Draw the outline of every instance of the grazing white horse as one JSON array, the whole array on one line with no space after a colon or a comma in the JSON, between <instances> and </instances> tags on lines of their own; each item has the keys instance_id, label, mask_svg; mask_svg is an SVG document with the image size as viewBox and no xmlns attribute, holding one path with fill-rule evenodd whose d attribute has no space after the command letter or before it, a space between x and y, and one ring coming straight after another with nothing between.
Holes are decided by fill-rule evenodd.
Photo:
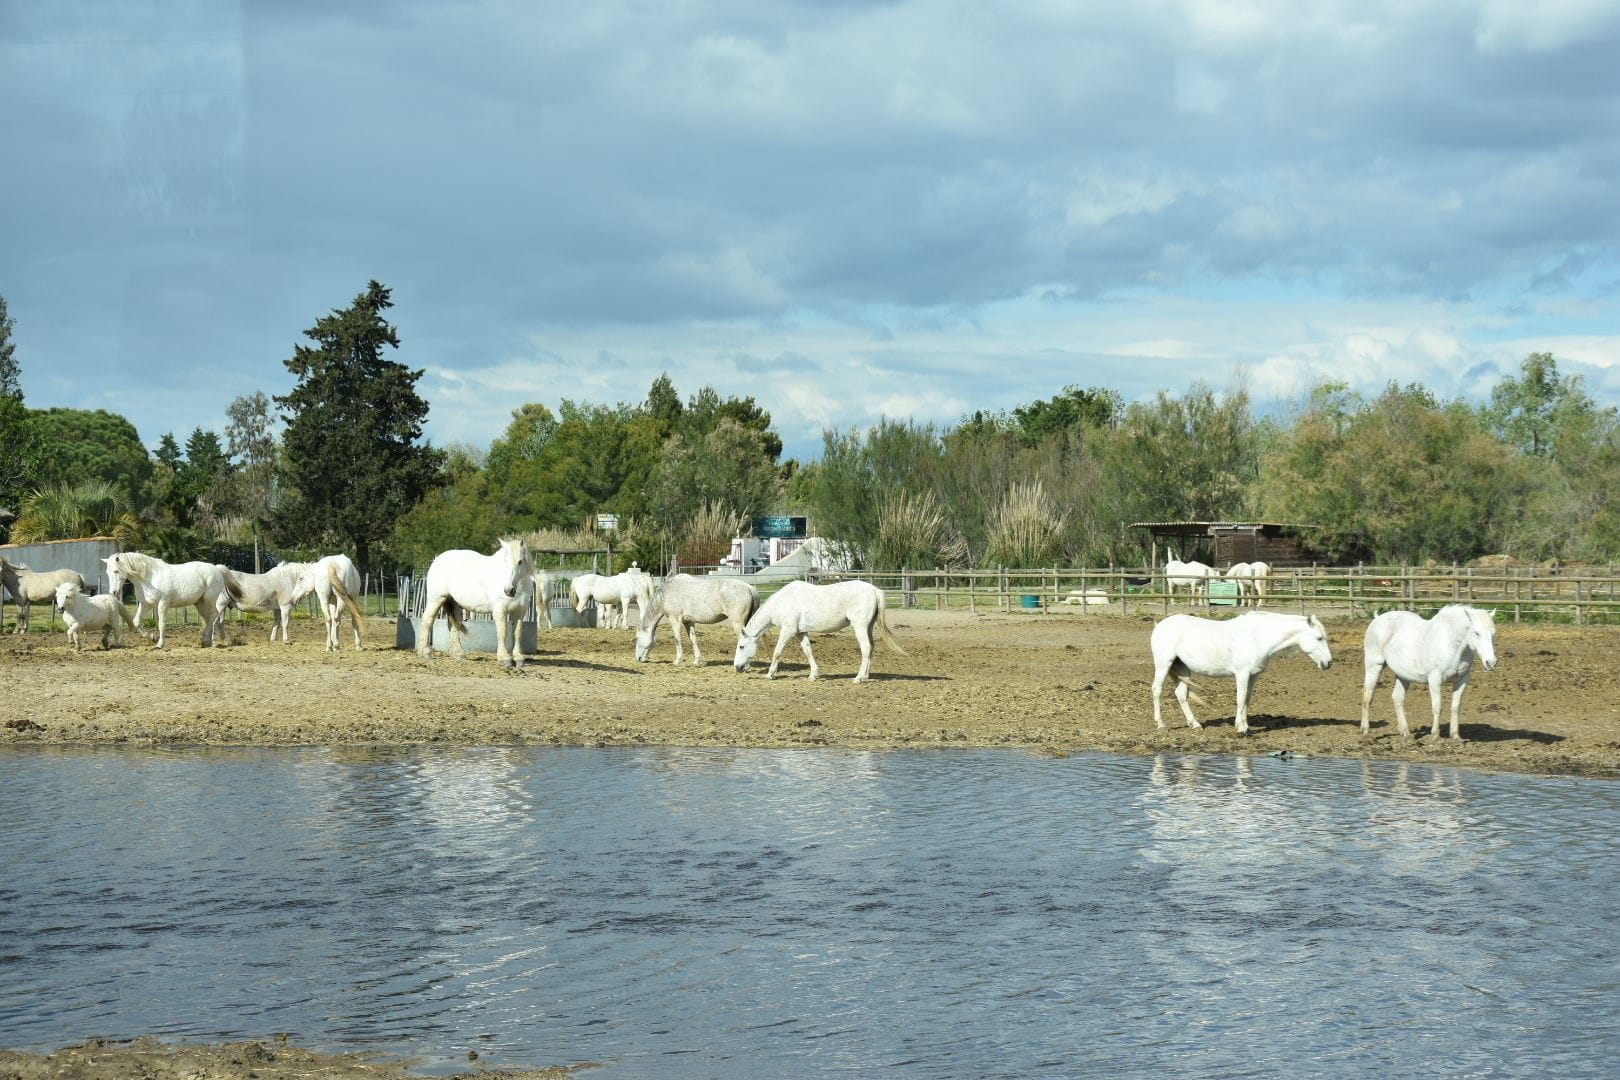
<instances>
[{"instance_id":1,"label":"grazing white horse","mask_svg":"<svg viewBox=\"0 0 1620 1080\"><path fill-rule=\"evenodd\" d=\"M55 604L55 591L59 585L68 582L76 583L82 591L87 585L81 574L68 568L45 572L34 572L23 564L13 564L0 557L0 582L18 607L18 617L13 633L22 634L29 630L32 603Z\"/></svg>"},{"instance_id":2,"label":"grazing white horse","mask_svg":"<svg viewBox=\"0 0 1620 1080\"><path fill-rule=\"evenodd\" d=\"M108 594L85 596L78 582L69 580L57 585L54 597L56 605L63 610L69 643L78 651L82 651L82 632L100 630L103 650L109 648L109 636L117 645L122 646L122 625L136 629L135 622L117 596Z\"/></svg>"},{"instance_id":3,"label":"grazing white horse","mask_svg":"<svg viewBox=\"0 0 1620 1080\"><path fill-rule=\"evenodd\" d=\"M155 608L157 626L156 647L165 647L167 609L175 605L194 605L202 625L201 647L211 647L219 617L218 599L221 591L230 592L232 601L241 603L240 589L227 578L225 568L201 561L174 565L144 553L122 552L104 558L112 596L120 596L126 580L134 583L139 601L135 618L138 626L148 605Z\"/></svg>"},{"instance_id":4,"label":"grazing white horse","mask_svg":"<svg viewBox=\"0 0 1620 1080\"><path fill-rule=\"evenodd\" d=\"M495 553L487 555L465 549L446 551L435 557L425 578L425 601L417 650L420 657L431 657L433 622L442 609L451 627L451 653L457 660L466 658L460 639L466 631L459 609L492 613L496 624L497 659L501 667L522 668L524 661L519 641L520 624L527 606L534 569L528 550L520 538L502 539Z\"/></svg>"},{"instance_id":5,"label":"grazing white horse","mask_svg":"<svg viewBox=\"0 0 1620 1080\"><path fill-rule=\"evenodd\" d=\"M650 607L641 612L636 638L635 654L637 661L646 662L655 643L657 626L667 617L674 625L675 665L683 663L683 633L689 635L694 655L693 666L702 666L702 657L695 628L696 624L713 624L729 620L740 641L746 623L760 604L758 589L736 577L707 576L699 577L687 574L677 574L667 579L653 597Z\"/></svg>"},{"instance_id":6,"label":"grazing white horse","mask_svg":"<svg viewBox=\"0 0 1620 1080\"><path fill-rule=\"evenodd\" d=\"M1166 590L1172 599L1177 587L1185 587L1194 599L1210 577L1219 577L1219 573L1211 567L1197 560L1184 562L1174 557L1167 559L1165 570Z\"/></svg>"},{"instance_id":7,"label":"grazing white horse","mask_svg":"<svg viewBox=\"0 0 1620 1080\"><path fill-rule=\"evenodd\" d=\"M1236 731L1241 734L1248 733L1248 705L1254 682L1278 652L1296 646L1326 671L1333 661L1324 626L1315 615L1307 616L1251 611L1229 620L1213 620L1185 614L1171 615L1160 621L1151 632L1150 645L1155 668L1152 687L1154 719L1159 729L1166 729L1161 710L1163 685L1168 674L1176 675L1175 695L1190 727L1201 728L1189 705L1189 697L1201 704L1207 704L1192 694L1191 674L1236 677Z\"/></svg>"},{"instance_id":8,"label":"grazing white horse","mask_svg":"<svg viewBox=\"0 0 1620 1080\"><path fill-rule=\"evenodd\" d=\"M1240 591L1240 600L1246 597L1253 606L1262 606L1267 592L1270 570L1269 564L1260 561L1235 563L1226 570L1224 576L1226 580L1237 583Z\"/></svg>"},{"instance_id":9,"label":"grazing white horse","mask_svg":"<svg viewBox=\"0 0 1620 1080\"><path fill-rule=\"evenodd\" d=\"M308 567L301 583L301 596L313 591L322 608L326 623L326 651L340 652L340 628L343 610L347 608L351 617L356 650L363 650L362 633L365 623L365 617L358 600L363 590L363 583L357 567L345 553L323 556Z\"/></svg>"},{"instance_id":10,"label":"grazing white horse","mask_svg":"<svg viewBox=\"0 0 1620 1080\"><path fill-rule=\"evenodd\" d=\"M1459 741L1459 706L1477 655L1488 671L1496 667L1494 612L1456 604L1444 606L1429 620L1409 611L1389 611L1374 618L1367 628L1364 643L1365 674L1362 698L1361 731L1368 734L1371 700L1384 667L1388 666L1395 678L1392 694L1401 738L1411 737L1403 704L1409 684L1422 682L1428 685L1432 711L1431 737L1440 737L1442 685L1449 680L1452 684L1449 737Z\"/></svg>"},{"instance_id":11,"label":"grazing white horse","mask_svg":"<svg viewBox=\"0 0 1620 1080\"><path fill-rule=\"evenodd\" d=\"M644 618L650 604L652 591L650 576L637 568L609 576L587 573L576 576L571 582L571 592L576 612L583 614L588 603L593 602L607 614L607 628L629 628L628 611L630 603L638 604L638 618ZM602 618L599 614L598 625L602 626Z\"/></svg>"},{"instance_id":12,"label":"grazing white horse","mask_svg":"<svg viewBox=\"0 0 1620 1080\"><path fill-rule=\"evenodd\" d=\"M796 637L808 661L812 681L820 672L812 652L810 635L851 627L859 643L862 660L854 682L859 683L869 679L874 636L880 637L899 654L908 656L885 623L885 593L869 582L854 580L822 585L795 580L790 582L761 604L742 629L734 656L734 667L740 672L746 671L757 651L759 639L772 625L778 629L778 637L766 677L773 678L788 641Z\"/></svg>"},{"instance_id":13,"label":"grazing white horse","mask_svg":"<svg viewBox=\"0 0 1620 1080\"><path fill-rule=\"evenodd\" d=\"M310 564L287 562L279 564L264 574L241 573L225 568L227 579L236 585L241 599L235 599L229 591L221 591L215 601L218 619L223 633L226 612L233 607L246 611L273 613L268 640L275 643L279 629L284 644L290 644L290 616L293 605L310 591L303 583Z\"/></svg>"}]
</instances>

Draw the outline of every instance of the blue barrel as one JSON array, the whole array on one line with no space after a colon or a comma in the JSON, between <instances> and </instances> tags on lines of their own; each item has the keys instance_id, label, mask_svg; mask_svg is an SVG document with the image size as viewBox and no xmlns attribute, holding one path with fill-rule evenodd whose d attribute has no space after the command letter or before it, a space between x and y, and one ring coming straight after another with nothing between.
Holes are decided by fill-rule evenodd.
<instances>
[{"instance_id":1,"label":"blue barrel","mask_svg":"<svg viewBox=\"0 0 1620 1080\"><path fill-rule=\"evenodd\" d=\"M1040 606L1040 597L1035 594L1023 594L1021 597L1021 606L1026 609L1038 609Z\"/></svg>"}]
</instances>

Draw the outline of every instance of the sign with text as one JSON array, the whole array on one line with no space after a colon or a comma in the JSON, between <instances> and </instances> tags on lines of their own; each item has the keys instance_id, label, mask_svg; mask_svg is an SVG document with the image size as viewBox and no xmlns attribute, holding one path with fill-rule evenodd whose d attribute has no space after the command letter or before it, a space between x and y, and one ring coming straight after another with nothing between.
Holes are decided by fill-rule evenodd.
<instances>
[{"instance_id":1,"label":"sign with text","mask_svg":"<svg viewBox=\"0 0 1620 1080\"><path fill-rule=\"evenodd\" d=\"M807 518L802 516L764 516L753 518L751 525L753 536L760 539L774 538L805 539L807 534Z\"/></svg>"}]
</instances>

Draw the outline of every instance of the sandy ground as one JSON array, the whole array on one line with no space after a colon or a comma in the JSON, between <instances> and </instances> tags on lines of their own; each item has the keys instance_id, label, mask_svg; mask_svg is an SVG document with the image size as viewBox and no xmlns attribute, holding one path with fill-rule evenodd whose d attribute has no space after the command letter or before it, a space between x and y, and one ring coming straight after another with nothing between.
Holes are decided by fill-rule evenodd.
<instances>
[{"instance_id":1,"label":"sandy ground","mask_svg":"<svg viewBox=\"0 0 1620 1080\"><path fill-rule=\"evenodd\" d=\"M0 1080L256 1080L400 1080L413 1075L405 1064L372 1062L353 1055L315 1053L281 1043L241 1042L204 1045L170 1045L149 1038L130 1041L95 1040L48 1054L27 1054L0 1050ZM478 1062L469 1062L470 1070L440 1080L573 1080L574 1071L558 1068L511 1071L478 1068Z\"/></svg>"},{"instance_id":2,"label":"sandy ground","mask_svg":"<svg viewBox=\"0 0 1620 1080\"><path fill-rule=\"evenodd\" d=\"M734 638L726 627L700 628L708 664L676 668L669 636L662 633L650 664L633 660L633 632L586 629L543 630L537 652L520 672L501 669L490 654L425 659L393 647L393 623L374 620L367 633L377 647L328 655L319 624L295 622L293 645L268 644L264 621L235 622L230 647L202 649L196 625L173 632L164 651L132 637L123 649L70 651L62 632L0 638L0 675L6 688L0 747L36 744L376 745L381 744L704 745L883 748L1008 747L1057 754L1092 749L1125 752L1270 753L1422 761L1504 770L1620 777L1620 629L1500 625L1497 671L1477 666L1463 705L1462 742L1429 738L1427 694L1409 696L1408 713L1422 737L1405 742L1396 734L1387 673L1376 697L1370 736L1359 734L1362 621L1329 621L1336 664L1324 673L1296 651L1279 657L1258 683L1251 706L1252 735L1235 734L1232 680L1202 679L1205 729L1185 728L1167 690L1165 732L1152 723L1148 639L1154 617L1067 611L978 613L914 609L890 612L890 623L909 655L878 647L871 682L853 684L859 651L848 631L815 639L822 678L812 682L796 645L790 645L777 679L767 680L760 661L745 675L729 665Z\"/></svg>"}]
</instances>

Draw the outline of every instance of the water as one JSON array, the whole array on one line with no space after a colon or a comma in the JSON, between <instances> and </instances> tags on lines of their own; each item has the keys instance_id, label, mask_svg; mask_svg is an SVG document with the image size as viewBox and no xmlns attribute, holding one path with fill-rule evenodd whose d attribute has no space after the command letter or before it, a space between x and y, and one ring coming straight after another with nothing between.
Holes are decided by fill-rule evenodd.
<instances>
[{"instance_id":1,"label":"water","mask_svg":"<svg viewBox=\"0 0 1620 1080\"><path fill-rule=\"evenodd\" d=\"M1053 761L1006 752L500 749L453 750L27 751L0 755L0 1045L45 1049L97 1035L213 1039L291 1035L303 1045L413 1057L429 1073L465 1068L470 1049L494 1065L603 1063L584 1077L1074 1077L1612 1076L1620 1054L1620 784L1337 761L1088 755Z\"/></svg>"}]
</instances>

